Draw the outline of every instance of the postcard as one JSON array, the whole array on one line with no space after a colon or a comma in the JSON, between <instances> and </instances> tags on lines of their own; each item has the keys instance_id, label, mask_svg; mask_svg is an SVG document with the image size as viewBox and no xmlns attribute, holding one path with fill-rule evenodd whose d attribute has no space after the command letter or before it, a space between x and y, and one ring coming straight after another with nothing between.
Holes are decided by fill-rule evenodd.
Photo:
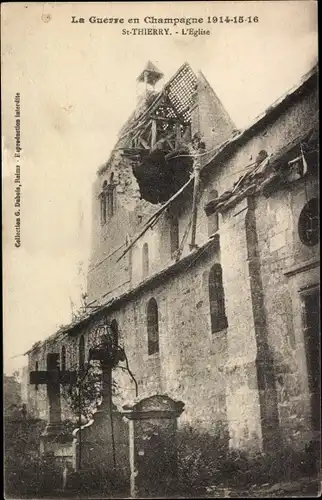
<instances>
[{"instance_id":1,"label":"postcard","mask_svg":"<svg viewBox=\"0 0 322 500\"><path fill-rule=\"evenodd\" d=\"M5 3L1 5L3 254L5 498L157 498L318 496L320 492L321 417L320 396L319 187L317 1L278 0L272 1L160 2L100 2Z\"/></svg>"}]
</instances>

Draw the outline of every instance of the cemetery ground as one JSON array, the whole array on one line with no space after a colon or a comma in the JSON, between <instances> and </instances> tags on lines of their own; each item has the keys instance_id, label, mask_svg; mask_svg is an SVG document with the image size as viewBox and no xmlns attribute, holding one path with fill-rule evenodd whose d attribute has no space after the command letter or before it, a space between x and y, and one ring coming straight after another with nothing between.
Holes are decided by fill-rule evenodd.
<instances>
[{"instance_id":1,"label":"cemetery ground","mask_svg":"<svg viewBox=\"0 0 322 500\"><path fill-rule=\"evenodd\" d=\"M177 438L178 458L178 479L176 485L176 491L172 491L170 497L185 498L248 497L252 498L297 497L316 497L320 495L321 485L319 478L319 450L312 443L302 452L296 452L289 449L279 454L251 455L241 451L227 451L223 434L212 436L190 429L178 430ZM99 472L82 470L71 474L64 489L63 480L63 466L51 457L40 457L39 450L40 436L47 423L38 419L27 418L19 421L5 419L5 498L130 498L128 480L116 471L107 471L103 478ZM66 426L72 427L71 422L65 422Z\"/></svg>"}]
</instances>

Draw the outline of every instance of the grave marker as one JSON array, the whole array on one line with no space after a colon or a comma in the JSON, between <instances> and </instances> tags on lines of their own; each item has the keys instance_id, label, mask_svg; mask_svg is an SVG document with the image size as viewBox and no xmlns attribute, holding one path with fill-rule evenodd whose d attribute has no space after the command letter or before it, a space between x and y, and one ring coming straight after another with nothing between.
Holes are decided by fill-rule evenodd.
<instances>
[{"instance_id":1,"label":"grave marker","mask_svg":"<svg viewBox=\"0 0 322 500\"><path fill-rule=\"evenodd\" d=\"M61 432L61 408L60 385L66 385L75 384L77 379L77 371L61 371L59 365L59 354L55 353L47 353L46 370L44 371L35 370L30 372L30 384L38 386L39 385L47 385L48 413L48 421L46 429L44 433L47 436L53 435L55 436Z\"/></svg>"}]
</instances>

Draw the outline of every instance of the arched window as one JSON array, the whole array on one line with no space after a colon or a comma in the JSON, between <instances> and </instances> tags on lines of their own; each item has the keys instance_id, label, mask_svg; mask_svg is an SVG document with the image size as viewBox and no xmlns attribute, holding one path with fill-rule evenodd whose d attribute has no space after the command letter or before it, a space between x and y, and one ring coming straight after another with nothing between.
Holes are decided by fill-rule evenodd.
<instances>
[{"instance_id":1,"label":"arched window","mask_svg":"<svg viewBox=\"0 0 322 500\"><path fill-rule=\"evenodd\" d=\"M109 218L113 216L115 212L116 208L116 186L114 180L114 173L111 173L109 184L107 190L107 208L108 216Z\"/></svg>"},{"instance_id":2,"label":"arched window","mask_svg":"<svg viewBox=\"0 0 322 500\"><path fill-rule=\"evenodd\" d=\"M116 319L113 319L110 326L112 336L114 345L118 345L118 332L119 334L118 324Z\"/></svg>"},{"instance_id":3,"label":"arched window","mask_svg":"<svg viewBox=\"0 0 322 500\"><path fill-rule=\"evenodd\" d=\"M109 184L106 180L103 182L102 191L100 194L101 212L101 223L104 224L106 223L108 218L111 218L114 214L116 210L116 185L114 179L114 174L112 173L110 177Z\"/></svg>"},{"instance_id":4,"label":"arched window","mask_svg":"<svg viewBox=\"0 0 322 500\"><path fill-rule=\"evenodd\" d=\"M142 250L142 270L143 278L147 277L149 273L149 251L148 244L146 243L144 243Z\"/></svg>"},{"instance_id":5,"label":"arched window","mask_svg":"<svg viewBox=\"0 0 322 500\"><path fill-rule=\"evenodd\" d=\"M108 187L107 200L107 208L108 216L109 218L113 216L115 211L115 188L114 186L110 186Z\"/></svg>"},{"instance_id":6,"label":"arched window","mask_svg":"<svg viewBox=\"0 0 322 500\"><path fill-rule=\"evenodd\" d=\"M216 264L210 269L209 280L209 289L210 311L211 317L212 333L220 331L228 326L225 311L225 301L223 285L222 278L222 269L220 264Z\"/></svg>"},{"instance_id":7,"label":"arched window","mask_svg":"<svg viewBox=\"0 0 322 500\"><path fill-rule=\"evenodd\" d=\"M79 340L79 370L84 370L85 366L85 346L84 335L81 335L80 339Z\"/></svg>"},{"instance_id":8,"label":"arched window","mask_svg":"<svg viewBox=\"0 0 322 500\"><path fill-rule=\"evenodd\" d=\"M102 191L100 195L101 211L101 223L104 224L106 223L107 217L107 182L106 180L103 182Z\"/></svg>"},{"instance_id":9,"label":"arched window","mask_svg":"<svg viewBox=\"0 0 322 500\"><path fill-rule=\"evenodd\" d=\"M179 247L179 231L178 216L174 214L173 213L170 217L170 240L171 256L173 257L178 249Z\"/></svg>"},{"instance_id":10,"label":"arched window","mask_svg":"<svg viewBox=\"0 0 322 500\"><path fill-rule=\"evenodd\" d=\"M159 337L158 314L158 308L156 300L153 298L151 298L148 303L147 308L147 321L148 343L148 354L151 355L155 353L159 352Z\"/></svg>"},{"instance_id":11,"label":"arched window","mask_svg":"<svg viewBox=\"0 0 322 500\"><path fill-rule=\"evenodd\" d=\"M219 227L218 217L218 213L214 213L208 216L208 236L210 236L217 232ZM218 192L213 189L209 192L208 197L208 202L217 198L218 196Z\"/></svg>"},{"instance_id":12,"label":"arched window","mask_svg":"<svg viewBox=\"0 0 322 500\"><path fill-rule=\"evenodd\" d=\"M61 353L61 371L65 371L66 369L66 347L64 346L62 346Z\"/></svg>"}]
</instances>

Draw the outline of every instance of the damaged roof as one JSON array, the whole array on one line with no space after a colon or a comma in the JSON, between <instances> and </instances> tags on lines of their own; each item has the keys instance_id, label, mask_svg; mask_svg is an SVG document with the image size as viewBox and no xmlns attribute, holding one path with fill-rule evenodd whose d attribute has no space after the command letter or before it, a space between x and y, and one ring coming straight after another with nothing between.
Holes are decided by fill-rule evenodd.
<instances>
[{"instance_id":1,"label":"damaged roof","mask_svg":"<svg viewBox=\"0 0 322 500\"><path fill-rule=\"evenodd\" d=\"M186 61L164 86L160 92L150 92L151 97L148 109L138 110L134 111L134 117L137 122L136 127L139 127L141 120L146 119L151 111L155 109L162 97L166 96L173 107L173 118L178 117L186 122L190 122L191 108L193 101L193 96L196 92L197 78L190 66ZM123 132L123 135L127 133L133 124L129 119Z\"/></svg>"},{"instance_id":2,"label":"damaged roof","mask_svg":"<svg viewBox=\"0 0 322 500\"><path fill-rule=\"evenodd\" d=\"M280 180L282 183L286 173L276 169L279 164L281 159L291 152L304 141L313 142L317 143L317 122L308 133L298 137L273 154L262 159L256 161L249 165L250 170L243 174L234 184L230 190L225 191L222 195L206 204L204 208L207 215L222 210L231 206L243 197L252 193L260 189L267 188L272 182ZM212 153L212 157L203 160L203 171L213 167L214 163L222 162L226 158L233 154L238 147L249 140L253 135L278 116L290 105L294 102L294 97L298 96L317 85L317 81L318 65L315 65L312 69L303 76L298 84L293 87L279 98L260 115L255 120L250 126L233 134L231 138L223 143Z\"/></svg>"},{"instance_id":3,"label":"damaged roof","mask_svg":"<svg viewBox=\"0 0 322 500\"><path fill-rule=\"evenodd\" d=\"M208 203L205 208L206 212L211 213L229 206L242 197L253 192L259 187L261 189L274 181L282 172L275 168L282 158L290 153L303 141L316 141L317 126L315 125L306 135L297 138L272 155L264 158L248 166L253 168L240 177L231 189L222 194L219 198ZM230 138L214 150L202 154L202 171L213 167L215 163L234 153L236 148L249 140L256 132L283 112L293 101L295 96L300 95L317 84L318 65L316 65L301 78L300 82L279 98L260 115L255 120L250 126L240 131L236 131ZM96 315L128 296L136 292L139 287L146 286L145 282L124 295L124 298L120 297L109 301L82 317L61 328L45 340L35 343L25 354L29 353L43 345L56 339L61 335L66 335L75 329L84 325ZM155 93L151 98L152 104L156 102L161 93ZM128 127L135 114L133 113L123 130ZM106 170L108 163L102 166L98 173ZM156 276L151 276L148 281L153 281ZM147 111L141 110L142 116Z\"/></svg>"},{"instance_id":4,"label":"damaged roof","mask_svg":"<svg viewBox=\"0 0 322 500\"><path fill-rule=\"evenodd\" d=\"M300 81L275 101L264 111L254 119L252 124L240 130L235 131L231 136L214 150L207 152L201 156L203 170L212 167L214 161L222 160L233 153L238 147L246 142L268 123L271 123L273 119L277 117L289 106L294 102L294 98L300 95L311 88L315 88L317 84L318 64L312 67L313 68L301 77Z\"/></svg>"},{"instance_id":5,"label":"damaged roof","mask_svg":"<svg viewBox=\"0 0 322 500\"><path fill-rule=\"evenodd\" d=\"M299 155L301 151L299 146L306 142L309 146L302 150L304 157L308 157L316 152L315 148L317 143L317 127L315 126L309 132L298 137L271 155L264 154L264 158L258 158L258 160L249 165L251 169L240 177L233 185L231 189L226 191L221 195L215 199L208 202L204 208L207 215L225 210L231 207L243 198L256 192L265 190L267 192L271 186L277 182L282 186L290 173L290 164L285 169L285 164L295 152Z\"/></svg>"},{"instance_id":6,"label":"damaged roof","mask_svg":"<svg viewBox=\"0 0 322 500\"><path fill-rule=\"evenodd\" d=\"M190 123L192 109L197 87L197 77L186 61L169 80L163 87L161 91L147 90L143 98L139 102L136 108L125 123L119 132L117 141L108 161L98 169L98 175L100 175L106 170L113 159L114 152L119 149L123 149L126 145L129 134L135 133L145 127L151 119L151 115L163 106L164 119L176 120L186 125Z\"/></svg>"}]
</instances>

